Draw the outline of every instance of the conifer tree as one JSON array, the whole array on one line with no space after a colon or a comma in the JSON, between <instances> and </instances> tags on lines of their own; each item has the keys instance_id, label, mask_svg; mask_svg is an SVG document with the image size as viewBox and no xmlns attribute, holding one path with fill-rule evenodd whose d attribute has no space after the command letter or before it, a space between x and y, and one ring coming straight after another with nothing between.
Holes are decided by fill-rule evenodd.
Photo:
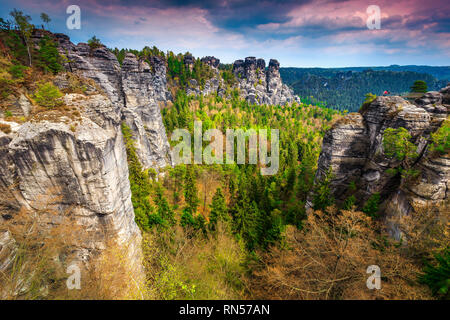
<instances>
[{"instance_id":1,"label":"conifer tree","mask_svg":"<svg viewBox=\"0 0 450 320\"><path fill-rule=\"evenodd\" d=\"M22 36L22 38L25 43L29 60L29 64L30 68L32 65L31 50L31 37L34 27L30 22L32 20L30 16L28 15L24 15L22 11L15 9L14 10L10 12L10 14L14 19L14 21Z\"/></svg>"},{"instance_id":2,"label":"conifer tree","mask_svg":"<svg viewBox=\"0 0 450 320\"><path fill-rule=\"evenodd\" d=\"M40 15L40 17L43 22L43 23L47 24L47 29L49 24L49 23L51 20L51 19L48 14L47 14L43 12Z\"/></svg>"},{"instance_id":3,"label":"conifer tree","mask_svg":"<svg viewBox=\"0 0 450 320\"><path fill-rule=\"evenodd\" d=\"M416 80L411 88L411 92L420 93L426 93L428 89L427 86L426 82L422 80Z\"/></svg>"},{"instance_id":4,"label":"conifer tree","mask_svg":"<svg viewBox=\"0 0 450 320\"><path fill-rule=\"evenodd\" d=\"M195 170L194 166L190 164L187 168L187 169L185 177L184 190L184 194L186 205L187 210L193 215L197 210L200 201L198 197L198 192L196 183Z\"/></svg>"},{"instance_id":5,"label":"conifer tree","mask_svg":"<svg viewBox=\"0 0 450 320\"><path fill-rule=\"evenodd\" d=\"M313 203L313 210L326 210L326 208L330 206L334 203L334 199L331 193L330 186L332 175L331 170L326 174L321 181L320 181L314 186Z\"/></svg>"},{"instance_id":6,"label":"conifer tree","mask_svg":"<svg viewBox=\"0 0 450 320\"><path fill-rule=\"evenodd\" d=\"M362 211L370 216L375 217L376 217L377 213L379 209L380 195L379 193L376 193L372 194L365 204L362 210Z\"/></svg>"},{"instance_id":7,"label":"conifer tree","mask_svg":"<svg viewBox=\"0 0 450 320\"><path fill-rule=\"evenodd\" d=\"M163 221L169 225L174 225L175 223L175 214L174 212L168 203L166 197L164 196L163 189L160 183L157 183L156 188L156 192L155 202L157 206L157 212Z\"/></svg>"},{"instance_id":8,"label":"conifer tree","mask_svg":"<svg viewBox=\"0 0 450 320\"><path fill-rule=\"evenodd\" d=\"M211 211L210 210L209 221L209 229L211 230L215 230L218 221L227 222L229 221L228 211L225 199L222 192L222 189L219 187L216 191L213 197L212 202L210 205Z\"/></svg>"}]
</instances>

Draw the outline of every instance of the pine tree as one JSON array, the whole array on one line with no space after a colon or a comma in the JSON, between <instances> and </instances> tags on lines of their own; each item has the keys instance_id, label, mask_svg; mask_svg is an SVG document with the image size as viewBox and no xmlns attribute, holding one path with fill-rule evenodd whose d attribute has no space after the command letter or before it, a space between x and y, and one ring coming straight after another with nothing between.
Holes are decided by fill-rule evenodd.
<instances>
[{"instance_id":1,"label":"pine tree","mask_svg":"<svg viewBox=\"0 0 450 320\"><path fill-rule=\"evenodd\" d=\"M330 206L334 203L334 199L331 193L330 186L332 176L331 169L314 187L313 198L313 210L326 210L326 208Z\"/></svg>"},{"instance_id":2,"label":"pine tree","mask_svg":"<svg viewBox=\"0 0 450 320\"><path fill-rule=\"evenodd\" d=\"M194 229L196 225L196 222L191 212L188 208L184 208L180 219L180 224L183 228L187 229L192 228Z\"/></svg>"},{"instance_id":3,"label":"pine tree","mask_svg":"<svg viewBox=\"0 0 450 320\"><path fill-rule=\"evenodd\" d=\"M62 70L63 68L61 64L62 59L58 51L57 46L48 36L44 36L44 38L40 41L39 46L39 66L43 68L47 72L51 72L55 74Z\"/></svg>"},{"instance_id":4,"label":"pine tree","mask_svg":"<svg viewBox=\"0 0 450 320\"><path fill-rule=\"evenodd\" d=\"M249 250L254 250L258 245L260 241L261 231L261 223L260 212L256 203L254 201L249 205L245 206L242 210L239 210L242 228L241 230L241 234L246 243Z\"/></svg>"},{"instance_id":5,"label":"pine tree","mask_svg":"<svg viewBox=\"0 0 450 320\"><path fill-rule=\"evenodd\" d=\"M260 245L266 248L270 245L273 245L281 239L284 228L282 216L282 212L278 209L274 209L270 214L263 225L264 227L260 235ZM261 215L260 219L265 217Z\"/></svg>"},{"instance_id":6,"label":"pine tree","mask_svg":"<svg viewBox=\"0 0 450 320\"><path fill-rule=\"evenodd\" d=\"M411 88L411 92L420 93L426 93L428 89L427 86L426 82L422 80L416 80Z\"/></svg>"},{"instance_id":7,"label":"pine tree","mask_svg":"<svg viewBox=\"0 0 450 320\"><path fill-rule=\"evenodd\" d=\"M379 209L380 195L379 193L375 193L371 195L365 204L362 210L365 213L372 217L376 217L377 213Z\"/></svg>"},{"instance_id":8,"label":"pine tree","mask_svg":"<svg viewBox=\"0 0 450 320\"><path fill-rule=\"evenodd\" d=\"M174 212L168 203L166 197L164 196L163 189L160 183L157 183L156 188L156 192L155 202L157 206L157 212L163 221L169 225L174 225L175 223L175 214Z\"/></svg>"},{"instance_id":9,"label":"pine tree","mask_svg":"<svg viewBox=\"0 0 450 320\"><path fill-rule=\"evenodd\" d=\"M200 201L198 197L198 192L196 183L195 170L194 166L190 164L187 168L187 169L185 177L184 190L184 195L186 204L186 208L188 209L191 214L194 214L197 210Z\"/></svg>"},{"instance_id":10,"label":"pine tree","mask_svg":"<svg viewBox=\"0 0 450 320\"><path fill-rule=\"evenodd\" d=\"M92 50L93 50L102 46L102 44L100 40L101 39L99 39L94 35L93 37L88 40L88 44L91 49Z\"/></svg>"},{"instance_id":11,"label":"pine tree","mask_svg":"<svg viewBox=\"0 0 450 320\"><path fill-rule=\"evenodd\" d=\"M218 221L227 222L225 223L229 222L228 210L225 199L223 195L222 190L221 188L218 188L215 193L213 197L212 202L210 206L211 209L209 217L209 229L211 230L215 230Z\"/></svg>"},{"instance_id":12,"label":"pine tree","mask_svg":"<svg viewBox=\"0 0 450 320\"><path fill-rule=\"evenodd\" d=\"M34 27L30 22L32 20L30 16L28 15L24 15L23 12L16 9L15 9L9 13L14 19L15 23L19 30L22 36L22 38L25 43L27 50L29 60L29 64L30 68L32 65L31 50L31 37Z\"/></svg>"},{"instance_id":13,"label":"pine tree","mask_svg":"<svg viewBox=\"0 0 450 320\"><path fill-rule=\"evenodd\" d=\"M40 17L43 22L43 23L47 24L47 29L49 24L49 23L51 20L51 18L47 15L49 14L47 14L43 12L43 13L40 14Z\"/></svg>"},{"instance_id":14,"label":"pine tree","mask_svg":"<svg viewBox=\"0 0 450 320\"><path fill-rule=\"evenodd\" d=\"M173 203L178 204L180 200L180 193L183 189L183 182L185 175L186 169L185 165L181 164L179 164L169 171L169 173L173 180L173 187L172 185L173 191Z\"/></svg>"},{"instance_id":15,"label":"pine tree","mask_svg":"<svg viewBox=\"0 0 450 320\"><path fill-rule=\"evenodd\" d=\"M419 276L419 281L424 284L428 285L432 291L434 295L446 300L450 299L450 248L446 248L441 254L436 254L434 257L434 264L427 262L424 270L424 274Z\"/></svg>"},{"instance_id":16,"label":"pine tree","mask_svg":"<svg viewBox=\"0 0 450 320\"><path fill-rule=\"evenodd\" d=\"M206 235L206 220L202 214L200 213L199 212L195 218L194 217L195 221L195 229L201 231Z\"/></svg>"}]
</instances>

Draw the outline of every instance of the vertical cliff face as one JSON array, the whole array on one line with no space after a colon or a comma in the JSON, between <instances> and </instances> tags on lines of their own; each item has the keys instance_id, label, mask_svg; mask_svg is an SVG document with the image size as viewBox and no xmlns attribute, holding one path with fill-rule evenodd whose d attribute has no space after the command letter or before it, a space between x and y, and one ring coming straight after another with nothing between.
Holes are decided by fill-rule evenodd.
<instances>
[{"instance_id":1,"label":"vertical cliff face","mask_svg":"<svg viewBox=\"0 0 450 320\"><path fill-rule=\"evenodd\" d=\"M135 222L128 178L128 168L125 147L121 131L118 130L120 123L120 112L108 98L99 94L88 96L77 94L69 94L64 97L66 106L77 110L81 114L75 119L55 111L50 111L23 124L14 126L11 132L7 134L0 132L0 192L4 195L0 201L1 212L0 221L15 219L18 209L23 208L39 214L39 227L44 229L56 227L67 213L73 220L74 226L81 226L83 232L72 244L80 261L86 261L103 250L110 239L121 245L127 245L129 261L136 265L140 264L140 244L141 234ZM3 242L0 246L10 249L14 239L7 238L7 232L2 235ZM10 257L3 260L3 269L8 267Z\"/></svg>"},{"instance_id":2,"label":"vertical cliff face","mask_svg":"<svg viewBox=\"0 0 450 320\"><path fill-rule=\"evenodd\" d=\"M141 162L144 168L157 168L172 164L170 150L162 120L159 103L167 101L170 97L166 82L166 68L164 62L155 56L152 60L152 66L143 61L138 61L133 54L127 53L121 67L114 54L104 47L91 49L88 44L82 43L76 45L72 44L67 36L61 34L57 34L61 52L70 60L65 67L70 71L91 79L100 85L115 107L120 110L122 118L133 131L133 137L136 142L136 149Z\"/></svg>"},{"instance_id":3,"label":"vertical cliff face","mask_svg":"<svg viewBox=\"0 0 450 320\"><path fill-rule=\"evenodd\" d=\"M155 74L151 73L151 66L142 61L138 61L133 54L128 53L125 57L122 65L121 76L123 94L125 107L122 110L122 117L133 132L137 153L144 168L156 168L171 165L170 149L163 124L158 102L166 101L165 67L163 61L154 61Z\"/></svg>"},{"instance_id":4,"label":"vertical cliff face","mask_svg":"<svg viewBox=\"0 0 450 320\"><path fill-rule=\"evenodd\" d=\"M66 213L73 219L73 225L82 228L82 236L78 236L71 245L79 261L88 261L103 251L111 240L127 247L129 262L140 270L141 245L141 233L134 220L125 144L121 129L121 123L126 122L133 132L137 153L144 168L158 168L171 164L170 150L161 116L159 104L171 99L166 84L166 69L164 61L156 57L150 58L150 63L139 61L133 54L127 54L121 66L111 51L102 46L94 49L83 43L75 45L64 34L54 34L59 46L59 51L68 59L65 68L71 73L63 73L56 76L53 81L55 85L69 92L72 77L79 77L84 88L84 94L67 93L64 97L64 106L56 109L40 109L39 113L23 93L16 103L18 115L30 115L26 123L1 120L12 129L7 133L0 131L0 192L6 196L0 198L0 227L8 220L14 222L19 210L25 208L31 213L39 213L39 228L50 230L62 224ZM0 272L9 267L15 254L15 241L8 230L0 228ZM34 34L33 39L37 45L42 35Z\"/></svg>"},{"instance_id":5,"label":"vertical cliff face","mask_svg":"<svg viewBox=\"0 0 450 320\"><path fill-rule=\"evenodd\" d=\"M321 181L330 169L332 173L331 192L339 206L351 195L355 196L359 208L375 193L380 193L382 211L386 211L386 217L413 213L416 208L427 206L435 206L448 200L448 180L450 176L450 160L447 155L440 156L432 155L429 150L430 134L438 129L447 117L450 106L448 102L449 86L439 92L429 92L413 103L407 101L399 97L379 97L369 104L364 105L358 113L352 113L341 119L325 134L322 151L319 158L316 182ZM420 173L416 179L406 179L399 174L392 175L392 168L397 168L401 163L397 160L386 157L382 143L384 131L388 128L405 128L409 133L419 155L412 168ZM393 236L399 236L398 226L388 225ZM356 190L348 187L352 184L356 185Z\"/></svg>"}]
</instances>

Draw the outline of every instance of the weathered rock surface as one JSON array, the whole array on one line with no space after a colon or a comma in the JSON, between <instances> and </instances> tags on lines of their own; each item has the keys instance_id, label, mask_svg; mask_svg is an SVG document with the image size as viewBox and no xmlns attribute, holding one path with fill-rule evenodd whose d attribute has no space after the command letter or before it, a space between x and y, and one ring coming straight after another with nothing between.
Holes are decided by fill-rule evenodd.
<instances>
[{"instance_id":1,"label":"weathered rock surface","mask_svg":"<svg viewBox=\"0 0 450 320\"><path fill-rule=\"evenodd\" d=\"M128 168L124 141L120 129L120 112L107 97L100 95L87 96L76 94L65 95L66 105L79 109L81 116L76 121L63 117L57 121L30 121L14 128L10 134L0 133L0 192L4 195L0 201L1 214L0 223L5 219L14 219L18 209L24 207L32 212L39 210L41 228L50 228L58 225L62 218L63 212L69 212L75 224L83 228L83 237L76 239L75 248L79 260L84 261L103 250L110 239L128 247L130 262L140 265L140 244L141 234L135 222L128 176ZM4 233L0 245L0 252L11 246L11 242ZM8 259L2 261L2 268L6 268Z\"/></svg>"},{"instance_id":2,"label":"weathered rock surface","mask_svg":"<svg viewBox=\"0 0 450 320\"><path fill-rule=\"evenodd\" d=\"M68 60L65 66L68 72L56 76L53 83L70 93L74 74L84 80L82 94L66 94L64 98L67 108L59 110L48 110L32 116L30 120L22 124L0 120L11 127L8 133L0 132L0 192L5 196L0 199L0 226L5 219L14 219L21 208L40 213L41 228L50 228L60 225L65 213L70 212L74 224L82 227L83 235L72 244L79 260L86 261L105 249L110 240L128 248L128 260L140 270L141 245L141 233L134 220L126 152L121 123L125 121L133 132L137 153L144 168L158 168L171 164L170 150L161 116L159 104L171 99L167 89L165 62L157 57L151 57L149 63L139 60L132 54L127 54L121 67L114 54L103 46L93 49L85 43L74 45L64 34L54 34L61 52ZM0 228L0 270L9 267L13 253L14 240L4 229ZM17 115L29 115L33 107L24 95L17 102ZM33 40L38 42L42 34L33 34Z\"/></svg>"},{"instance_id":3,"label":"weathered rock surface","mask_svg":"<svg viewBox=\"0 0 450 320\"><path fill-rule=\"evenodd\" d=\"M0 231L0 272L3 272L8 269L8 268L12 263L15 256L16 250L16 244L9 231L7 230L4 230Z\"/></svg>"},{"instance_id":4,"label":"weathered rock surface","mask_svg":"<svg viewBox=\"0 0 450 320\"><path fill-rule=\"evenodd\" d=\"M113 104L120 112L122 118L133 131L133 137L136 142L136 149L140 160L144 168L157 168L172 164L169 146L161 116L159 103L170 99L170 94L167 89L165 63L159 57L152 57L150 66L147 62L140 61L131 53L127 54L121 67L114 54L105 47L91 49L88 44L82 43L74 45L65 34L56 34L61 53L67 56L70 62L65 65L68 70L94 80L104 91L111 100Z\"/></svg>"},{"instance_id":5,"label":"weathered rock surface","mask_svg":"<svg viewBox=\"0 0 450 320\"><path fill-rule=\"evenodd\" d=\"M372 194L379 193L381 198L381 211L385 212L387 221L394 215L412 214L416 208L437 205L448 201L448 181L450 177L450 159L448 155L438 156L429 153L429 140L430 134L438 129L447 117L450 106L445 103L444 93L448 92L448 87L439 92L429 92L417 100L413 104L399 97L379 97L369 104L364 106L358 113L352 113L336 122L324 137L322 151L319 158L316 182L322 180L327 173L331 169L333 175L330 186L331 192L339 206L351 195L355 196L357 205L360 209ZM400 174L392 175L389 170L400 165L399 161L385 157L382 141L384 130L388 128L398 128L401 127L407 129L411 135L412 141L417 147L418 158L412 167L420 173L417 179L403 179ZM398 226L389 224L388 228L393 236L400 237ZM349 187L353 182L356 186L356 191ZM311 201L306 206L311 207Z\"/></svg>"},{"instance_id":6,"label":"weathered rock surface","mask_svg":"<svg viewBox=\"0 0 450 320\"><path fill-rule=\"evenodd\" d=\"M448 83L446 87L440 90L440 92L442 95L442 103L448 105L450 105L450 83Z\"/></svg>"},{"instance_id":7,"label":"weathered rock surface","mask_svg":"<svg viewBox=\"0 0 450 320\"><path fill-rule=\"evenodd\" d=\"M279 71L280 64L277 60L271 59L266 70L264 59L257 59L254 57L248 57L244 60L238 60L233 63L233 72L238 82L238 86L241 96L251 103L262 104L278 104L283 105L298 100L293 94L293 91L287 85L283 84Z\"/></svg>"},{"instance_id":8,"label":"weathered rock surface","mask_svg":"<svg viewBox=\"0 0 450 320\"><path fill-rule=\"evenodd\" d=\"M283 105L295 101L299 102L299 98L293 95L293 91L287 85L283 84L279 71L279 61L271 59L267 69L266 64L264 59L257 59L254 57L248 57L244 60L236 60L233 65L233 70L232 70L238 83L232 87L239 89L240 96L253 104L278 104ZM202 57L201 61L211 67L215 74L211 79L207 79L201 89L196 80L191 80L186 90L187 94L202 95L216 94L221 97L226 97L226 87L219 71L220 60L212 56ZM184 60L186 67L192 69L194 61L192 56L188 55Z\"/></svg>"},{"instance_id":9,"label":"weathered rock surface","mask_svg":"<svg viewBox=\"0 0 450 320\"><path fill-rule=\"evenodd\" d=\"M212 67L217 69L219 67L220 63L220 59L217 58L213 56L207 56L202 58L201 57L201 61L206 64Z\"/></svg>"},{"instance_id":10,"label":"weathered rock surface","mask_svg":"<svg viewBox=\"0 0 450 320\"><path fill-rule=\"evenodd\" d=\"M201 61L206 64L212 69L214 76L209 79L206 79L204 84L202 87L195 79L191 79L187 88L186 89L186 93L189 95L201 95L206 96L214 94L218 94L218 96L223 97L225 96L225 87L224 82L221 76L218 68L221 60L212 56L202 57ZM187 55L184 60L185 64L192 70L194 62L194 57Z\"/></svg>"},{"instance_id":11,"label":"weathered rock surface","mask_svg":"<svg viewBox=\"0 0 450 320\"><path fill-rule=\"evenodd\" d=\"M151 67L146 62L138 61L133 54L128 53L123 61L121 73L122 86L125 108L123 108L122 117L132 130L138 155L144 168L156 168L171 165L170 148L167 139L159 107L158 102L166 100L165 93L162 88L165 88L165 67L162 71L163 62L159 61L155 65L157 77L151 72Z\"/></svg>"}]
</instances>

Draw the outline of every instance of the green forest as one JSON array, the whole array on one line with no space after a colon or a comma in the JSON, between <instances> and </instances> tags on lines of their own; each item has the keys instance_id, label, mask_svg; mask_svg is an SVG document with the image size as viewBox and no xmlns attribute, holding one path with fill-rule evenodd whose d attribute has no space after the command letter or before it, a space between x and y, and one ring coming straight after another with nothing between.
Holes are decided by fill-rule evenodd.
<instances>
[{"instance_id":1,"label":"green forest","mask_svg":"<svg viewBox=\"0 0 450 320\"><path fill-rule=\"evenodd\" d=\"M202 121L202 131L213 128L223 131L229 128L257 129L264 128L284 128L280 136L280 167L276 176L261 176L257 166L248 164L238 165L179 165L169 169L163 181L155 182L155 172L142 172L134 151L128 127L123 127L130 163L130 173L136 217L142 229L147 230L154 226L168 226L178 219L181 226L197 231L206 232L215 230L217 221L225 222L236 237L242 240L249 251L265 248L280 241L284 228L288 224L301 228L302 221L305 217L305 204L307 196L312 187L317 159L320 152L322 136L334 118L338 117L338 112L331 109L293 105L288 107L250 105L245 101L238 98L237 91L232 92L233 99L227 100L214 96L205 98L188 96L183 91L179 90L173 105L162 110L164 122L169 138L174 128L187 128L193 135L193 121L198 120ZM157 203L151 204L143 200L151 194L156 194Z\"/></svg>"},{"instance_id":2,"label":"green forest","mask_svg":"<svg viewBox=\"0 0 450 320\"><path fill-rule=\"evenodd\" d=\"M415 71L383 70L376 68L371 69L355 68L330 69L318 68L281 68L280 73L283 81L293 88L295 94L299 95L305 102L320 103L326 105L331 108L341 110L347 110L353 112L357 111L364 100L365 94L370 93L377 95L382 95L384 91L388 91L390 95L403 95L408 93L411 87L416 80L422 80L427 83L429 91L438 91L447 84L448 80L439 80L430 74L426 73L419 73Z\"/></svg>"},{"instance_id":3,"label":"green forest","mask_svg":"<svg viewBox=\"0 0 450 320\"><path fill-rule=\"evenodd\" d=\"M188 96L179 89L173 104L162 109L164 123L169 137L175 128L185 128L193 135L193 121L200 120L203 124L202 130L216 128L224 132L226 128L284 128L280 133L280 169L275 176L262 176L256 165L178 165L162 170L159 175L153 170L142 171L136 157L129 129L124 126L130 170L130 179L137 222L158 248L158 258L151 254L150 261L158 266L158 277L172 275L176 280L164 282L158 289L157 296L179 299L233 299L237 298L266 299L317 299L368 298L367 292L358 286L358 274L365 275L351 267L363 260L375 261L387 271L384 297L428 297L427 285L441 288L436 282L446 277L445 237L421 236L414 241L432 243L445 249L437 258L442 263L437 267L429 251L420 245L413 245L406 252L397 242L384 235L379 219L379 194L375 194L358 210L354 205L356 199L351 196L338 208L330 194L329 183L332 172L321 182L313 184L323 137L326 130L342 117L342 113L325 107L293 103L287 106L251 105L238 97L237 91L229 92L231 99L225 99L215 96L202 97ZM416 227L433 217L424 213L411 223ZM311 201L314 214L307 216L305 207L307 200ZM431 262L421 277L423 265L416 260L424 259ZM403 147L393 142L392 153ZM445 230L445 225L436 225L433 230ZM437 288L434 295L443 297ZM174 286L179 288L171 293ZM335 270L328 268L335 265Z\"/></svg>"}]
</instances>

